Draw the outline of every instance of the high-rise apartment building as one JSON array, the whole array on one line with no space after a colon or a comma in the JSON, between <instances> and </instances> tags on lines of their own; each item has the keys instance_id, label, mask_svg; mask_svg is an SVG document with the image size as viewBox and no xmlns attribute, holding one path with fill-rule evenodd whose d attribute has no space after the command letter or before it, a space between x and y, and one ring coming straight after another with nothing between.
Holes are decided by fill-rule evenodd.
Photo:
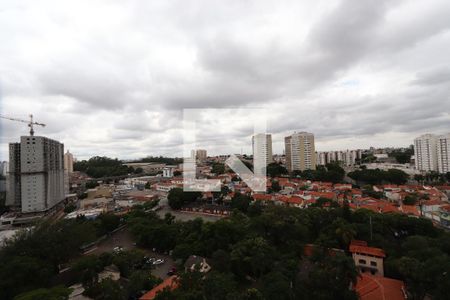
<instances>
[{"instance_id":1,"label":"high-rise apartment building","mask_svg":"<svg viewBox=\"0 0 450 300\"><path fill-rule=\"evenodd\" d=\"M7 176L9 163L6 161L2 161L4 162L0 162L0 172L2 176Z\"/></svg>"},{"instance_id":2,"label":"high-rise apartment building","mask_svg":"<svg viewBox=\"0 0 450 300\"><path fill-rule=\"evenodd\" d=\"M253 153L254 171L255 175L265 175L265 167L269 164L273 162L272 143L272 138L271 134L260 133L256 134L252 138L252 149ZM256 168L256 166L262 166L264 170L260 168Z\"/></svg>"},{"instance_id":3,"label":"high-rise apartment building","mask_svg":"<svg viewBox=\"0 0 450 300\"><path fill-rule=\"evenodd\" d=\"M13 206L20 209L22 213L39 212L46 211L53 207L65 198L64 189L64 145L54 140L39 136L22 136L20 143L11 143L9 146L9 175L7 205Z\"/></svg>"},{"instance_id":4,"label":"high-rise apartment building","mask_svg":"<svg viewBox=\"0 0 450 300\"><path fill-rule=\"evenodd\" d=\"M325 152L316 152L316 161L317 165L326 165L327 163L327 153Z\"/></svg>"},{"instance_id":5,"label":"high-rise apartment building","mask_svg":"<svg viewBox=\"0 0 450 300\"><path fill-rule=\"evenodd\" d=\"M195 153L196 155L196 159L201 161L205 161L207 158L207 150L201 149L197 149Z\"/></svg>"},{"instance_id":6,"label":"high-rise apartment building","mask_svg":"<svg viewBox=\"0 0 450 300\"><path fill-rule=\"evenodd\" d=\"M290 136L285 137L285 145L286 163L287 169L291 172L295 170L299 170L314 169L316 168L315 147L314 142L314 134L305 132L301 132L299 133L295 133Z\"/></svg>"},{"instance_id":7,"label":"high-rise apartment building","mask_svg":"<svg viewBox=\"0 0 450 300\"><path fill-rule=\"evenodd\" d=\"M67 149L67 151L64 155L64 168L69 174L72 173L73 173L73 161L74 163L73 155Z\"/></svg>"},{"instance_id":8,"label":"high-rise apartment building","mask_svg":"<svg viewBox=\"0 0 450 300\"><path fill-rule=\"evenodd\" d=\"M437 152L438 168L438 172L441 173L445 173L450 172L450 133L445 135L441 135L437 137Z\"/></svg>"},{"instance_id":9,"label":"high-rise apartment building","mask_svg":"<svg viewBox=\"0 0 450 300\"><path fill-rule=\"evenodd\" d=\"M316 152L317 165L325 165L329 163L337 162L343 165L344 166L351 166L355 165L357 160L360 160L362 155L362 151L358 149L358 150L335 151L321 152Z\"/></svg>"},{"instance_id":10,"label":"high-rise apartment building","mask_svg":"<svg viewBox=\"0 0 450 300\"><path fill-rule=\"evenodd\" d=\"M425 134L416 138L414 141L415 165L418 170L427 172L432 171L438 171L437 144L437 136L432 134Z\"/></svg>"}]
</instances>

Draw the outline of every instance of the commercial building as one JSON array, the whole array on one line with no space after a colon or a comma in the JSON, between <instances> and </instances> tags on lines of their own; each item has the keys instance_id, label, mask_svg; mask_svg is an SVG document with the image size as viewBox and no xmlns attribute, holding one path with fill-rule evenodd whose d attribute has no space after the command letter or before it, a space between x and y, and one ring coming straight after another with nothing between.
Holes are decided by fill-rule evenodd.
<instances>
[{"instance_id":1,"label":"commercial building","mask_svg":"<svg viewBox=\"0 0 450 300\"><path fill-rule=\"evenodd\" d=\"M450 133L445 135L441 135L437 137L437 152L438 168L438 172L446 174L444 173L450 172Z\"/></svg>"},{"instance_id":2,"label":"commercial building","mask_svg":"<svg viewBox=\"0 0 450 300\"><path fill-rule=\"evenodd\" d=\"M269 164L273 162L272 145L272 138L271 134L259 133L261 134L256 134L252 137L252 141L253 157L254 166L258 165L264 168ZM258 169L260 170L254 169L255 175L264 175L266 170Z\"/></svg>"},{"instance_id":3,"label":"commercial building","mask_svg":"<svg viewBox=\"0 0 450 300\"><path fill-rule=\"evenodd\" d=\"M285 145L286 163L287 169L291 172L297 170L316 169L316 163L315 152L314 135L311 133L303 132L299 132L285 138Z\"/></svg>"},{"instance_id":4,"label":"commercial building","mask_svg":"<svg viewBox=\"0 0 450 300\"><path fill-rule=\"evenodd\" d=\"M7 186L8 190L6 204L20 210L22 213L41 212L49 210L65 198L64 187L64 145L57 141L40 136L22 136L20 143L13 143L9 144L9 173Z\"/></svg>"}]
</instances>

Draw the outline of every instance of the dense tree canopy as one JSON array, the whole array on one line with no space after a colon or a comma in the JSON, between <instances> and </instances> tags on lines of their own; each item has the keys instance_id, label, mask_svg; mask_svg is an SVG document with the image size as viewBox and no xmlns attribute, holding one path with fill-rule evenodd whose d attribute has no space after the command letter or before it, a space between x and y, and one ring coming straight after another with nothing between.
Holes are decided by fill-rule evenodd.
<instances>
[{"instance_id":1,"label":"dense tree canopy","mask_svg":"<svg viewBox=\"0 0 450 300\"><path fill-rule=\"evenodd\" d=\"M287 169L285 167L278 163L274 162L267 165L267 170L266 172L267 176L273 177L277 177L283 175L287 175L288 173Z\"/></svg>"},{"instance_id":2,"label":"dense tree canopy","mask_svg":"<svg viewBox=\"0 0 450 300\"><path fill-rule=\"evenodd\" d=\"M158 218L154 213L133 212L128 221L135 236L145 247L155 247L164 251L173 250L173 258L183 261L193 254L199 255L209 258L214 270L206 276L181 273L181 287L175 291L162 293L157 299L187 299L208 297L246 299L357 299L357 295L349 289L350 283L355 282L357 273L351 257L347 254L330 257L324 252L317 256L303 257L303 247L307 242L328 248L337 248L346 251L352 238L368 241L370 245L385 249L388 257L385 264L385 276L401 279L410 284L409 292L416 297L427 293L441 300L438 295L445 295L444 289L449 283L444 270L450 262L450 235L434 227L430 221L397 214L379 214L364 210L350 211L349 206L337 207L300 209L276 206L254 208L255 204L245 204L244 209L240 209L242 202L239 195L236 202L236 209L231 217L212 223L204 222L200 219L186 222L170 221ZM426 270L425 274L418 276L417 269ZM370 228L369 217L372 221L372 235ZM407 258L412 264L406 263ZM309 264L307 269L302 267Z\"/></svg>"},{"instance_id":3,"label":"dense tree canopy","mask_svg":"<svg viewBox=\"0 0 450 300\"><path fill-rule=\"evenodd\" d=\"M414 156L414 152L413 148L408 148L403 151L401 150L396 150L389 153L389 157L394 157L398 163L403 164L410 163L411 157L413 154Z\"/></svg>"},{"instance_id":4,"label":"dense tree canopy","mask_svg":"<svg viewBox=\"0 0 450 300\"><path fill-rule=\"evenodd\" d=\"M159 299L357 299L355 292L348 288L355 282L357 273L351 257L347 252L351 239L365 240L372 246L383 248L386 252L385 276L405 280L411 299L421 299L427 294L437 299L446 299L450 285L448 273L450 266L450 234L435 227L429 220L397 214L380 214L362 209L351 212L347 204L342 207L330 205L324 199L322 208L316 207L301 209L274 205L262 207L257 203L248 203L242 195L236 198L234 211L230 217L213 222L206 222L201 219L181 222L168 215L163 218L141 206L135 207L124 218L138 245L162 252L171 252L174 259L183 262L191 255L199 255L208 259L214 269L207 275L180 271L180 287L173 291L165 291L159 295ZM125 251L121 253L84 256L77 260L80 246L93 240L101 234L119 225L113 217L104 215L93 221L81 219L39 224L34 229L23 232L0 249L0 298L8 300L17 296L50 295L58 291L52 289L51 280L58 272L60 264L73 260L73 269L87 290L87 294L96 299L119 299L138 296L142 289L149 289L158 282L143 266L143 251ZM127 280L125 284L108 280L98 283L98 272L110 264L116 265ZM303 251L305 244L316 244L316 253L312 256L305 256ZM328 255L328 248L343 249L342 254Z\"/></svg>"},{"instance_id":5,"label":"dense tree canopy","mask_svg":"<svg viewBox=\"0 0 450 300\"><path fill-rule=\"evenodd\" d=\"M103 215L95 221L82 218L70 220L62 220L55 222L48 221L37 224L33 227L22 231L13 238L7 241L0 252L0 299L11 299L16 295L36 289L45 288L23 296L30 297L34 295L52 295L60 290L47 290L50 286L51 280L58 272L61 264L67 263L71 259L79 255L82 246L92 242L102 235L118 226L117 217L110 215Z\"/></svg>"},{"instance_id":6,"label":"dense tree canopy","mask_svg":"<svg viewBox=\"0 0 450 300\"><path fill-rule=\"evenodd\" d=\"M397 169L390 169L386 171L378 169L360 169L362 170L357 170L347 173L349 177L357 181L375 185L376 184L388 183L397 184L402 184L406 183L409 178L409 175L402 171Z\"/></svg>"},{"instance_id":7,"label":"dense tree canopy","mask_svg":"<svg viewBox=\"0 0 450 300\"><path fill-rule=\"evenodd\" d=\"M200 196L201 198L201 193L197 192L186 192L181 188L174 188L169 191L168 198L167 196L169 205L172 209L179 209L185 204L193 202L199 198Z\"/></svg>"},{"instance_id":8,"label":"dense tree canopy","mask_svg":"<svg viewBox=\"0 0 450 300\"><path fill-rule=\"evenodd\" d=\"M150 156L148 157L147 157L137 161L135 162L142 162L149 163L147 162L161 163L171 165L175 165L179 164L183 162L182 158L174 158L159 156L160 157L154 156Z\"/></svg>"},{"instance_id":9,"label":"dense tree canopy","mask_svg":"<svg viewBox=\"0 0 450 300\"><path fill-rule=\"evenodd\" d=\"M337 183L342 181L345 175L345 171L340 165L336 163L332 163L325 166L317 166L317 170L306 170L302 172L298 170L294 171L291 175L294 177L299 177L306 180L317 181L330 182Z\"/></svg>"},{"instance_id":10,"label":"dense tree canopy","mask_svg":"<svg viewBox=\"0 0 450 300\"><path fill-rule=\"evenodd\" d=\"M107 157L103 157L95 156L88 160L84 160L80 161L74 163L74 170L84 172L88 175L94 178L99 178L104 177L125 175L134 172L134 169L132 167L128 167L122 164L122 162L117 159L112 159Z\"/></svg>"},{"instance_id":11,"label":"dense tree canopy","mask_svg":"<svg viewBox=\"0 0 450 300\"><path fill-rule=\"evenodd\" d=\"M223 174L225 171L225 165L222 163L215 163L212 165L212 169L211 172L217 175Z\"/></svg>"}]
</instances>

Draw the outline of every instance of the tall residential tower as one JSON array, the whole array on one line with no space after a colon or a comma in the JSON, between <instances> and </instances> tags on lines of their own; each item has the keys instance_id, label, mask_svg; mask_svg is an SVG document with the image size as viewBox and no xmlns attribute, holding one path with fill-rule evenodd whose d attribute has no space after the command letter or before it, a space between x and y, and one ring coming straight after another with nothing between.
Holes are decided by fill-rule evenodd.
<instances>
[{"instance_id":1,"label":"tall residential tower","mask_svg":"<svg viewBox=\"0 0 450 300\"><path fill-rule=\"evenodd\" d=\"M73 173L73 165L74 159L72 153L68 152L70 151L68 149L67 151L64 155L64 168L69 174L72 173Z\"/></svg>"},{"instance_id":2,"label":"tall residential tower","mask_svg":"<svg viewBox=\"0 0 450 300\"><path fill-rule=\"evenodd\" d=\"M438 172L441 173L445 173L450 172L450 132L449 134L443 135L437 137L437 152L438 168Z\"/></svg>"},{"instance_id":3,"label":"tall residential tower","mask_svg":"<svg viewBox=\"0 0 450 300\"><path fill-rule=\"evenodd\" d=\"M316 167L314 136L312 133L303 132L299 132L285 138L285 143L286 165L289 172L297 170L302 170L310 169L314 170Z\"/></svg>"},{"instance_id":4,"label":"tall residential tower","mask_svg":"<svg viewBox=\"0 0 450 300\"><path fill-rule=\"evenodd\" d=\"M414 140L415 166L417 170L428 172L431 171L438 171L437 144L437 136L432 134L425 134L418 137Z\"/></svg>"},{"instance_id":5,"label":"tall residential tower","mask_svg":"<svg viewBox=\"0 0 450 300\"><path fill-rule=\"evenodd\" d=\"M273 162L272 143L272 138L271 134L260 133L256 134L252 137L252 142L253 158L254 166L257 165L266 167L269 164ZM255 167L255 175L265 175L264 170L257 170Z\"/></svg>"}]
</instances>

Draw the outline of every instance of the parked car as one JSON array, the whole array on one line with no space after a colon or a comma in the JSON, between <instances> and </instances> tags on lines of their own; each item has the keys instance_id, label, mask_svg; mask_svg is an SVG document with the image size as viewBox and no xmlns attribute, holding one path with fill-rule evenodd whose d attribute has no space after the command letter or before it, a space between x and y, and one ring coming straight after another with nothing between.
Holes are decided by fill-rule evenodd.
<instances>
[{"instance_id":1,"label":"parked car","mask_svg":"<svg viewBox=\"0 0 450 300\"><path fill-rule=\"evenodd\" d=\"M159 265L164 263L165 262L164 259L158 259L154 261L153 260L153 265Z\"/></svg>"},{"instance_id":2,"label":"parked car","mask_svg":"<svg viewBox=\"0 0 450 300\"><path fill-rule=\"evenodd\" d=\"M119 246L113 248L113 252L117 253L121 253L123 250L123 248Z\"/></svg>"}]
</instances>

